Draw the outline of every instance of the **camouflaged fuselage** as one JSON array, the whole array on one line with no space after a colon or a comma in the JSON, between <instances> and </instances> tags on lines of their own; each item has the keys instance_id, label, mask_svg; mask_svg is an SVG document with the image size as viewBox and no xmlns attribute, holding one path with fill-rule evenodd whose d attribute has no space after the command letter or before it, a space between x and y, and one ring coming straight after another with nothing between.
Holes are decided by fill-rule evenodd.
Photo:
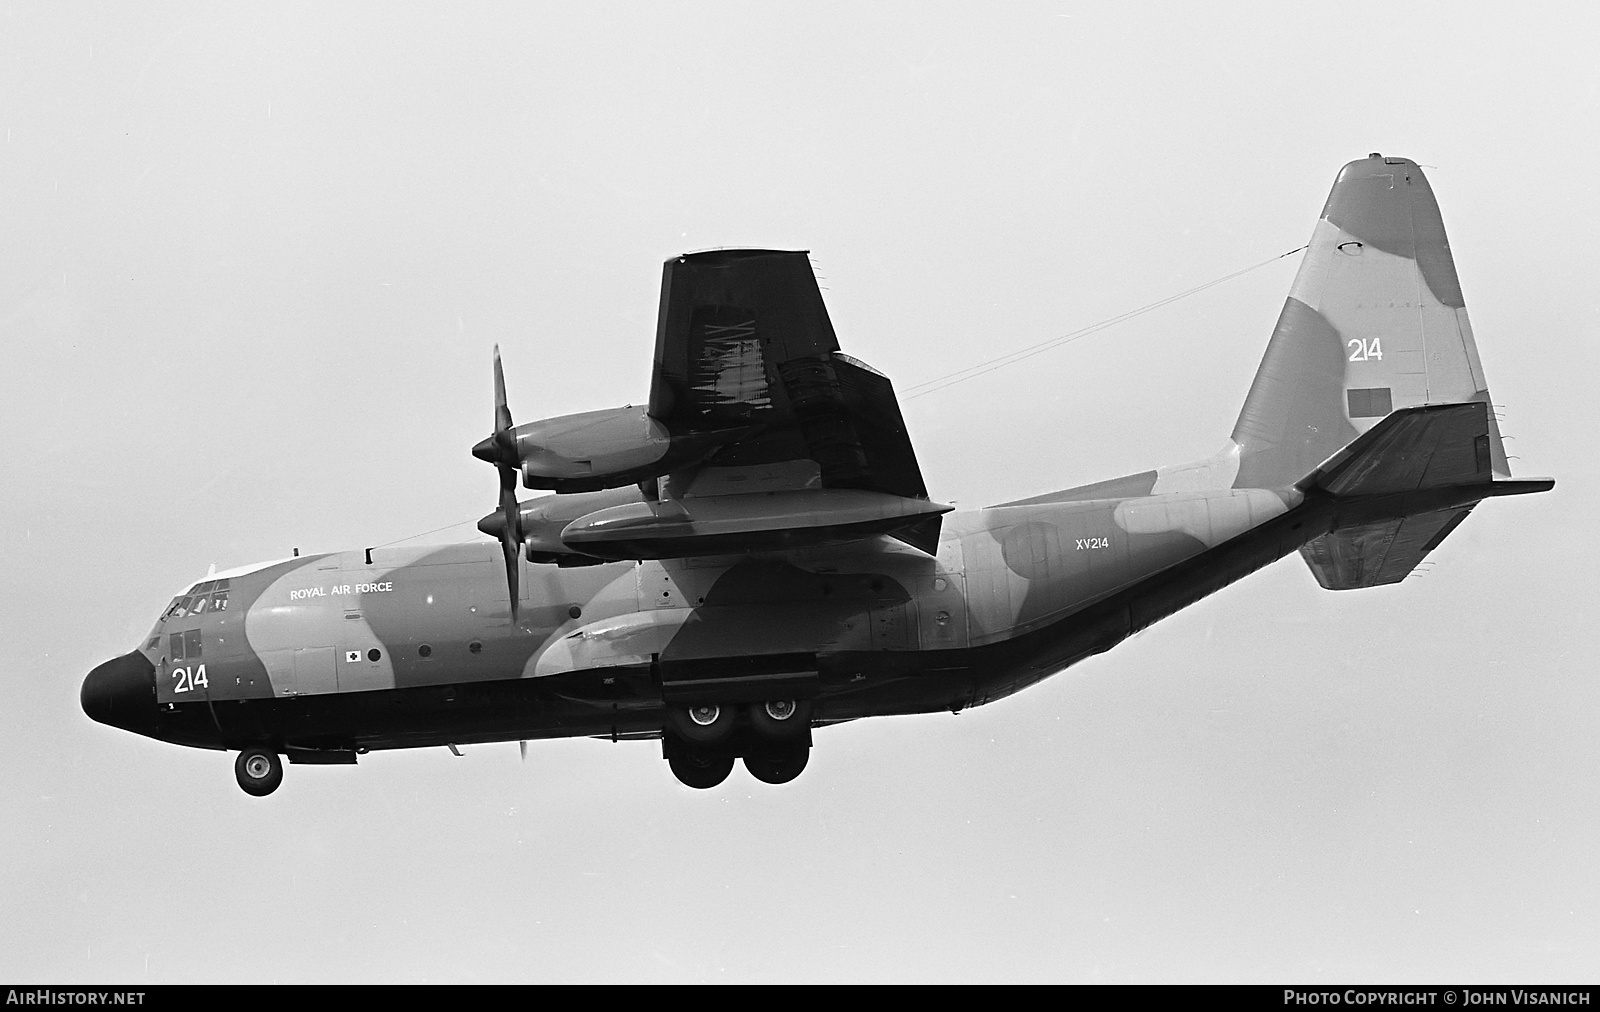
<instances>
[{"instance_id":1,"label":"camouflaged fuselage","mask_svg":"<svg viewBox=\"0 0 1600 1012\"><path fill-rule=\"evenodd\" d=\"M877 714L957 709L993 700L1115 643L1140 626L1141 586L1285 514L1298 493L1229 490L1004 507L949 515L936 557L887 538L847 548L566 568L525 565L519 623L512 625L498 546L486 543L308 556L226 576L226 608L163 618L139 650L154 673L151 735L184 744L224 749L262 740L304 749L369 749L567 736L651 737L660 732L673 688L710 678L726 687L787 678L813 699L818 724ZM1294 549L1311 531L1273 540L1238 576ZM1182 603L1216 588L1211 578Z\"/></svg>"},{"instance_id":2,"label":"camouflaged fuselage","mask_svg":"<svg viewBox=\"0 0 1600 1012\"><path fill-rule=\"evenodd\" d=\"M804 253L745 249L686 255L666 263L649 415L672 433L732 439L702 465L645 479L632 494L638 460L570 429L589 415L546 421L540 441L581 443L549 468L612 468L573 487L610 489L517 505L511 461L489 450L512 438L509 409L497 379L496 436L474 450L502 468L502 510L479 527L504 543L370 550L293 559L212 576L178 598L139 650L96 667L80 697L92 719L184 745L242 750L235 769L246 792L270 794L282 776L276 752L300 762L347 762L372 749L572 736L660 737L680 781L702 789L722 782L736 753L760 780L785 783L803 769L811 727L871 715L963 709L1002 697L1095 653L1298 548L1322 587L1345 590L1400 582L1485 498L1548 490L1551 479L1512 480L1438 206L1417 163L1376 154L1348 163L1337 177L1231 436L1215 456L962 514L930 502L888 378L841 353Z\"/></svg>"}]
</instances>

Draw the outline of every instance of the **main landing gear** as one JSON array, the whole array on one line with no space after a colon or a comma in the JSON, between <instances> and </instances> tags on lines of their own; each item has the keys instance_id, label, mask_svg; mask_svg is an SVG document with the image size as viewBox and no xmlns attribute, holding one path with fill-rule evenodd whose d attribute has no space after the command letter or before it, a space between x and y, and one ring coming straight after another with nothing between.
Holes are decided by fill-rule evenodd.
<instances>
[{"instance_id":1,"label":"main landing gear","mask_svg":"<svg viewBox=\"0 0 1600 1012\"><path fill-rule=\"evenodd\" d=\"M281 759L274 750L253 745L242 750L235 762L235 773L240 787L248 794L259 797L268 795L278 788L283 779L283 767Z\"/></svg>"},{"instance_id":2,"label":"main landing gear","mask_svg":"<svg viewBox=\"0 0 1600 1012\"><path fill-rule=\"evenodd\" d=\"M672 707L663 735L663 752L675 776L687 786L704 790L721 784L731 772L737 758L756 779L769 784L782 784L794 780L806 766L811 745L810 722L812 708L809 700L784 699L734 705L702 703Z\"/></svg>"},{"instance_id":3,"label":"main landing gear","mask_svg":"<svg viewBox=\"0 0 1600 1012\"><path fill-rule=\"evenodd\" d=\"M670 768L676 777L687 786L699 789L709 789L722 783L732 771L735 760L731 755L723 756L706 753L702 751L689 751L684 754L667 756Z\"/></svg>"}]
</instances>

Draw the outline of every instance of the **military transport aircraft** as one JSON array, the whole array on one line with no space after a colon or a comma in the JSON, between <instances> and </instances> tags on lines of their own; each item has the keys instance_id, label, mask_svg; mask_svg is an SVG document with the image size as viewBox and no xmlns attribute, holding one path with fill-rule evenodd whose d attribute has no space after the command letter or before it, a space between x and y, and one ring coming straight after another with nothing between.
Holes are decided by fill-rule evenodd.
<instances>
[{"instance_id":1,"label":"military transport aircraft","mask_svg":"<svg viewBox=\"0 0 1600 1012\"><path fill-rule=\"evenodd\" d=\"M137 649L94 668L82 684L81 705L91 719L177 744L237 752L236 779L253 796L273 792L290 763L352 763L371 750L576 736L658 740L675 776L693 788L719 785L739 758L759 781L786 783L805 767L816 728L856 718L973 707L1007 696L1091 655L1297 549L1323 588L1352 589L1399 582L1486 497L1550 490L1552 479L1512 481L1439 211L1423 171L1411 160L1371 154L1340 171L1231 436L1216 456L962 513L929 499L889 378L841 352L805 252L726 250L682 255L665 263L649 403L514 425L496 348L494 431L471 451L499 469L500 505L478 527L499 542L309 555L215 573L178 594ZM555 494L518 502L517 480Z\"/></svg>"}]
</instances>

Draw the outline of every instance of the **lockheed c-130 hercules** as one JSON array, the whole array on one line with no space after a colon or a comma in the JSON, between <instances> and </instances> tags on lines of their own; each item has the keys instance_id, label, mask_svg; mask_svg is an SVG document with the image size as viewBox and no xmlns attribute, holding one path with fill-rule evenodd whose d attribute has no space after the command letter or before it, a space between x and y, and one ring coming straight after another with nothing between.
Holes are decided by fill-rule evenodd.
<instances>
[{"instance_id":1,"label":"lockheed c-130 hercules","mask_svg":"<svg viewBox=\"0 0 1600 1012\"><path fill-rule=\"evenodd\" d=\"M1399 582L1485 498L1551 489L1552 479L1512 480L1432 188L1414 161L1371 154L1339 172L1231 436L1216 456L962 513L930 500L889 379L841 352L805 252L726 250L682 255L665 263L649 403L514 425L496 348L494 432L471 451L499 469L500 507L478 526L499 542L309 555L216 573L179 594L138 649L94 668L81 687L82 708L95 720L176 744L237 752L236 779L248 794L266 795L281 783L283 763L352 763L369 750L580 736L658 740L675 776L693 788L721 784L739 758L760 781L786 783L805 767L816 728L861 717L961 709L1000 699L1092 655L1259 568L1298 550L1322 587L1345 590ZM519 503L517 480L555 494Z\"/></svg>"}]
</instances>

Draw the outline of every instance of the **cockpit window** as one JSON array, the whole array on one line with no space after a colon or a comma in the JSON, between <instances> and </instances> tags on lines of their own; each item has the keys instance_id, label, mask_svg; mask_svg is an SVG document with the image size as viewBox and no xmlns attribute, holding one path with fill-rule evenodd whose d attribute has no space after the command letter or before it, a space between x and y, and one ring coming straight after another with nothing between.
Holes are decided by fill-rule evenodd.
<instances>
[{"instance_id":1,"label":"cockpit window","mask_svg":"<svg viewBox=\"0 0 1600 1012\"><path fill-rule=\"evenodd\" d=\"M163 615L163 619L179 618L226 610L230 583L227 579L200 582L186 593L175 598Z\"/></svg>"},{"instance_id":2,"label":"cockpit window","mask_svg":"<svg viewBox=\"0 0 1600 1012\"><path fill-rule=\"evenodd\" d=\"M192 660L201 656L201 635L199 629L191 629L183 633L185 657Z\"/></svg>"},{"instance_id":3,"label":"cockpit window","mask_svg":"<svg viewBox=\"0 0 1600 1012\"><path fill-rule=\"evenodd\" d=\"M172 633L169 638L169 655L171 660L177 661L185 658L184 649L184 637L183 633Z\"/></svg>"}]
</instances>

